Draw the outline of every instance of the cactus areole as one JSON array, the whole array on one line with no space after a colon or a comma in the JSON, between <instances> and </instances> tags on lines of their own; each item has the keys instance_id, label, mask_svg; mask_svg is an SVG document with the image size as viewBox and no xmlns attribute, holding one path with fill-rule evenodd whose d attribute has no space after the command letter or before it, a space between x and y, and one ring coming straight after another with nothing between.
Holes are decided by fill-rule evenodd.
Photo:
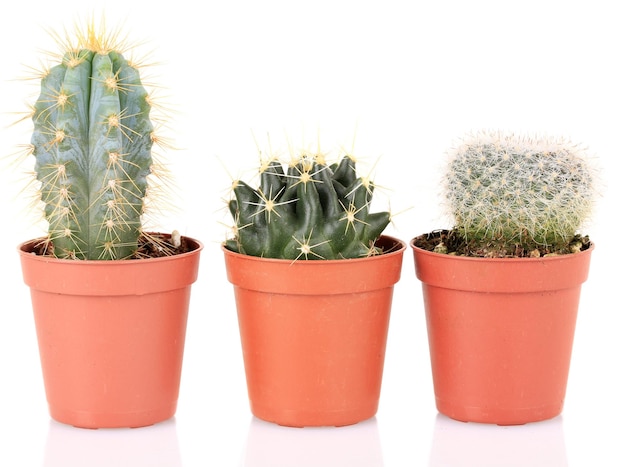
<instances>
[{"instance_id":1,"label":"cactus areole","mask_svg":"<svg viewBox=\"0 0 626 467\"><path fill-rule=\"evenodd\" d=\"M355 158L346 155L334 164L326 164L324 156L306 152L290 162L285 169L280 161L272 159L263 163L260 172L260 184L256 190L241 180L233 184L234 198L229 201L229 210L236 224L234 228L235 236L225 242L226 248L239 253L260 257L295 260L347 259L372 256L383 252L375 243L390 221L390 212L370 213L374 184L367 177L357 177Z\"/></svg>"},{"instance_id":2,"label":"cactus areole","mask_svg":"<svg viewBox=\"0 0 626 467\"><path fill-rule=\"evenodd\" d=\"M147 185L152 163L153 126L149 118L150 108L148 93L142 85L138 71L112 44L111 37L96 34L92 27L85 34L79 35L78 47L66 51L60 63L51 68L41 80L41 92L34 106L33 120L34 128L31 141L32 151L36 159L35 169L45 209L45 217L49 225L49 236L54 255L61 258L109 260L131 258L138 246Z\"/></svg>"}]
</instances>

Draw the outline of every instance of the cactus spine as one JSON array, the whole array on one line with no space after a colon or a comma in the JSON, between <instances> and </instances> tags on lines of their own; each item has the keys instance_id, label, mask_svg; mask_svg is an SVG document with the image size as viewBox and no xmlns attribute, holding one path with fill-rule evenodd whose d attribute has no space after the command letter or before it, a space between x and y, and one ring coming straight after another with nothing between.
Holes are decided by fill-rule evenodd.
<instances>
[{"instance_id":1,"label":"cactus spine","mask_svg":"<svg viewBox=\"0 0 626 467\"><path fill-rule=\"evenodd\" d=\"M109 36L97 33L91 24L85 34L79 34L77 47L66 51L60 63L51 68L41 81L41 92L34 106L33 120L34 128L31 140L32 152L36 158L35 171L41 186L41 199L45 205L45 216L49 226L49 237L56 257L78 259L124 259L132 256L137 248L147 186L147 177L151 171L152 162L153 126L149 117L151 107L146 89L142 85L138 70L124 58Z\"/></svg>"},{"instance_id":2,"label":"cactus spine","mask_svg":"<svg viewBox=\"0 0 626 467\"><path fill-rule=\"evenodd\" d=\"M380 253L374 243L390 221L390 212L369 213L375 185L367 178L357 176L355 159L345 154L338 162L328 165L323 155L304 152L285 166L278 159L270 159L261 164L259 188L255 189L241 180L233 184L234 198L230 200L228 206L235 223L235 237L226 241L225 246L234 251L254 256L294 260L341 259L365 257Z\"/></svg>"},{"instance_id":3,"label":"cactus spine","mask_svg":"<svg viewBox=\"0 0 626 467\"><path fill-rule=\"evenodd\" d=\"M584 151L577 146L566 141L553 138L534 138L496 132L472 134L452 152L444 178L445 200L458 232L467 240L503 248L522 247L528 251L543 247L549 247L554 250L565 251L572 240L591 213L596 190L594 172Z\"/></svg>"}]
</instances>

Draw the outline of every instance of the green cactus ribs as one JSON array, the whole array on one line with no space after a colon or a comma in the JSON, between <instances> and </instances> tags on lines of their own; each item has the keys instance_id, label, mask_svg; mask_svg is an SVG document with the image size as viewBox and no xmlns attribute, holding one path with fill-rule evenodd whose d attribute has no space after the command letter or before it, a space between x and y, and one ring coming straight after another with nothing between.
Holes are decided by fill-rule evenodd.
<instances>
[{"instance_id":1,"label":"green cactus ribs","mask_svg":"<svg viewBox=\"0 0 626 467\"><path fill-rule=\"evenodd\" d=\"M113 47L109 38L98 35L90 28L87 34L80 37L76 48L66 51L61 62L51 68L41 81L41 92L34 106L33 118L34 128L31 140L32 152L36 159L35 167L49 228L48 233L54 255L61 258L82 259L125 259L133 256L138 247L144 203L152 162L153 126L149 118L150 108L147 90L142 85L138 70Z\"/></svg>"},{"instance_id":2,"label":"green cactus ribs","mask_svg":"<svg viewBox=\"0 0 626 467\"><path fill-rule=\"evenodd\" d=\"M371 256L382 253L374 244L390 221L390 212L371 213L370 208L375 186L368 178L357 176L355 158L345 155L334 164L327 164L323 155L305 152L285 165L276 159L270 159L261 164L259 188L254 188L242 181L236 181L233 185L234 196L228 203L230 213L235 222L233 238L228 239L224 245L231 250L252 256L296 260L346 259Z\"/></svg>"}]
</instances>

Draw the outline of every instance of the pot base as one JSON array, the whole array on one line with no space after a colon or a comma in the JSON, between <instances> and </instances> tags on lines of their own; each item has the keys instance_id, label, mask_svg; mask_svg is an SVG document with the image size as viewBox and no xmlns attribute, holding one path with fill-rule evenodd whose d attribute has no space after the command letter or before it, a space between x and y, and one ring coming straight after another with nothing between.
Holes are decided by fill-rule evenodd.
<instances>
[{"instance_id":1,"label":"pot base","mask_svg":"<svg viewBox=\"0 0 626 467\"><path fill-rule=\"evenodd\" d=\"M169 419L173 417L176 411L177 403L147 411L119 413L113 412L106 412L80 411L51 406L49 408L50 415L55 421L79 428L93 429L106 428L138 428L153 425Z\"/></svg>"},{"instance_id":2,"label":"pot base","mask_svg":"<svg viewBox=\"0 0 626 467\"><path fill-rule=\"evenodd\" d=\"M436 406L438 411L442 414L452 419L463 422L483 423L503 426L522 425L551 419L561 414L563 407L563 403L539 407L521 407L516 409L506 408L500 409L492 407L472 407L460 405L447 401L436 398Z\"/></svg>"},{"instance_id":3,"label":"pot base","mask_svg":"<svg viewBox=\"0 0 626 467\"><path fill-rule=\"evenodd\" d=\"M282 409L274 407L260 407L257 405L251 405L252 414L256 417L267 422L274 423L281 426L297 428L312 427L340 427L353 425L369 419L375 416L377 411L378 405L377 401L369 406L357 409L348 410L328 411L293 409Z\"/></svg>"}]
</instances>

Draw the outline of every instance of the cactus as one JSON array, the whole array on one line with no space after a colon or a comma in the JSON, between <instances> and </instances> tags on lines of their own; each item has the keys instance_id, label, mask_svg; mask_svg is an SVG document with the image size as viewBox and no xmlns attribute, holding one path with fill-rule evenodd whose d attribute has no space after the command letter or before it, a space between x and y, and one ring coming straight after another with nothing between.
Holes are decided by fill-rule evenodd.
<instances>
[{"instance_id":1,"label":"cactus","mask_svg":"<svg viewBox=\"0 0 626 467\"><path fill-rule=\"evenodd\" d=\"M596 191L595 182L595 173L584 150L565 140L553 138L533 138L495 132L483 132L470 135L463 143L452 152L444 177L445 201L454 220L456 232L466 241L481 245L491 245L496 249L509 252L516 249L566 252L581 227L590 216Z\"/></svg>"},{"instance_id":2,"label":"cactus","mask_svg":"<svg viewBox=\"0 0 626 467\"><path fill-rule=\"evenodd\" d=\"M152 165L153 125L149 117L151 107L148 93L142 84L138 70L122 54L114 38L96 30L92 22L85 31L77 34L77 46L67 46L61 61L50 69L41 80L41 92L34 106L32 118L34 129L31 140L31 152L36 158L35 169L48 227L48 235L54 255L61 258L108 260L130 258L138 248L145 197Z\"/></svg>"},{"instance_id":3,"label":"cactus","mask_svg":"<svg viewBox=\"0 0 626 467\"><path fill-rule=\"evenodd\" d=\"M365 257L381 253L375 242L390 222L390 212L369 213L375 185L366 177L357 177L355 158L348 155L342 156L338 162L328 165L323 155L305 152L285 165L274 157L261 163L260 184L257 190L239 179L233 183L234 198L228 202L229 211L236 223L234 237L225 242L226 248L244 254L263 257L295 260L342 259Z\"/></svg>"}]
</instances>

